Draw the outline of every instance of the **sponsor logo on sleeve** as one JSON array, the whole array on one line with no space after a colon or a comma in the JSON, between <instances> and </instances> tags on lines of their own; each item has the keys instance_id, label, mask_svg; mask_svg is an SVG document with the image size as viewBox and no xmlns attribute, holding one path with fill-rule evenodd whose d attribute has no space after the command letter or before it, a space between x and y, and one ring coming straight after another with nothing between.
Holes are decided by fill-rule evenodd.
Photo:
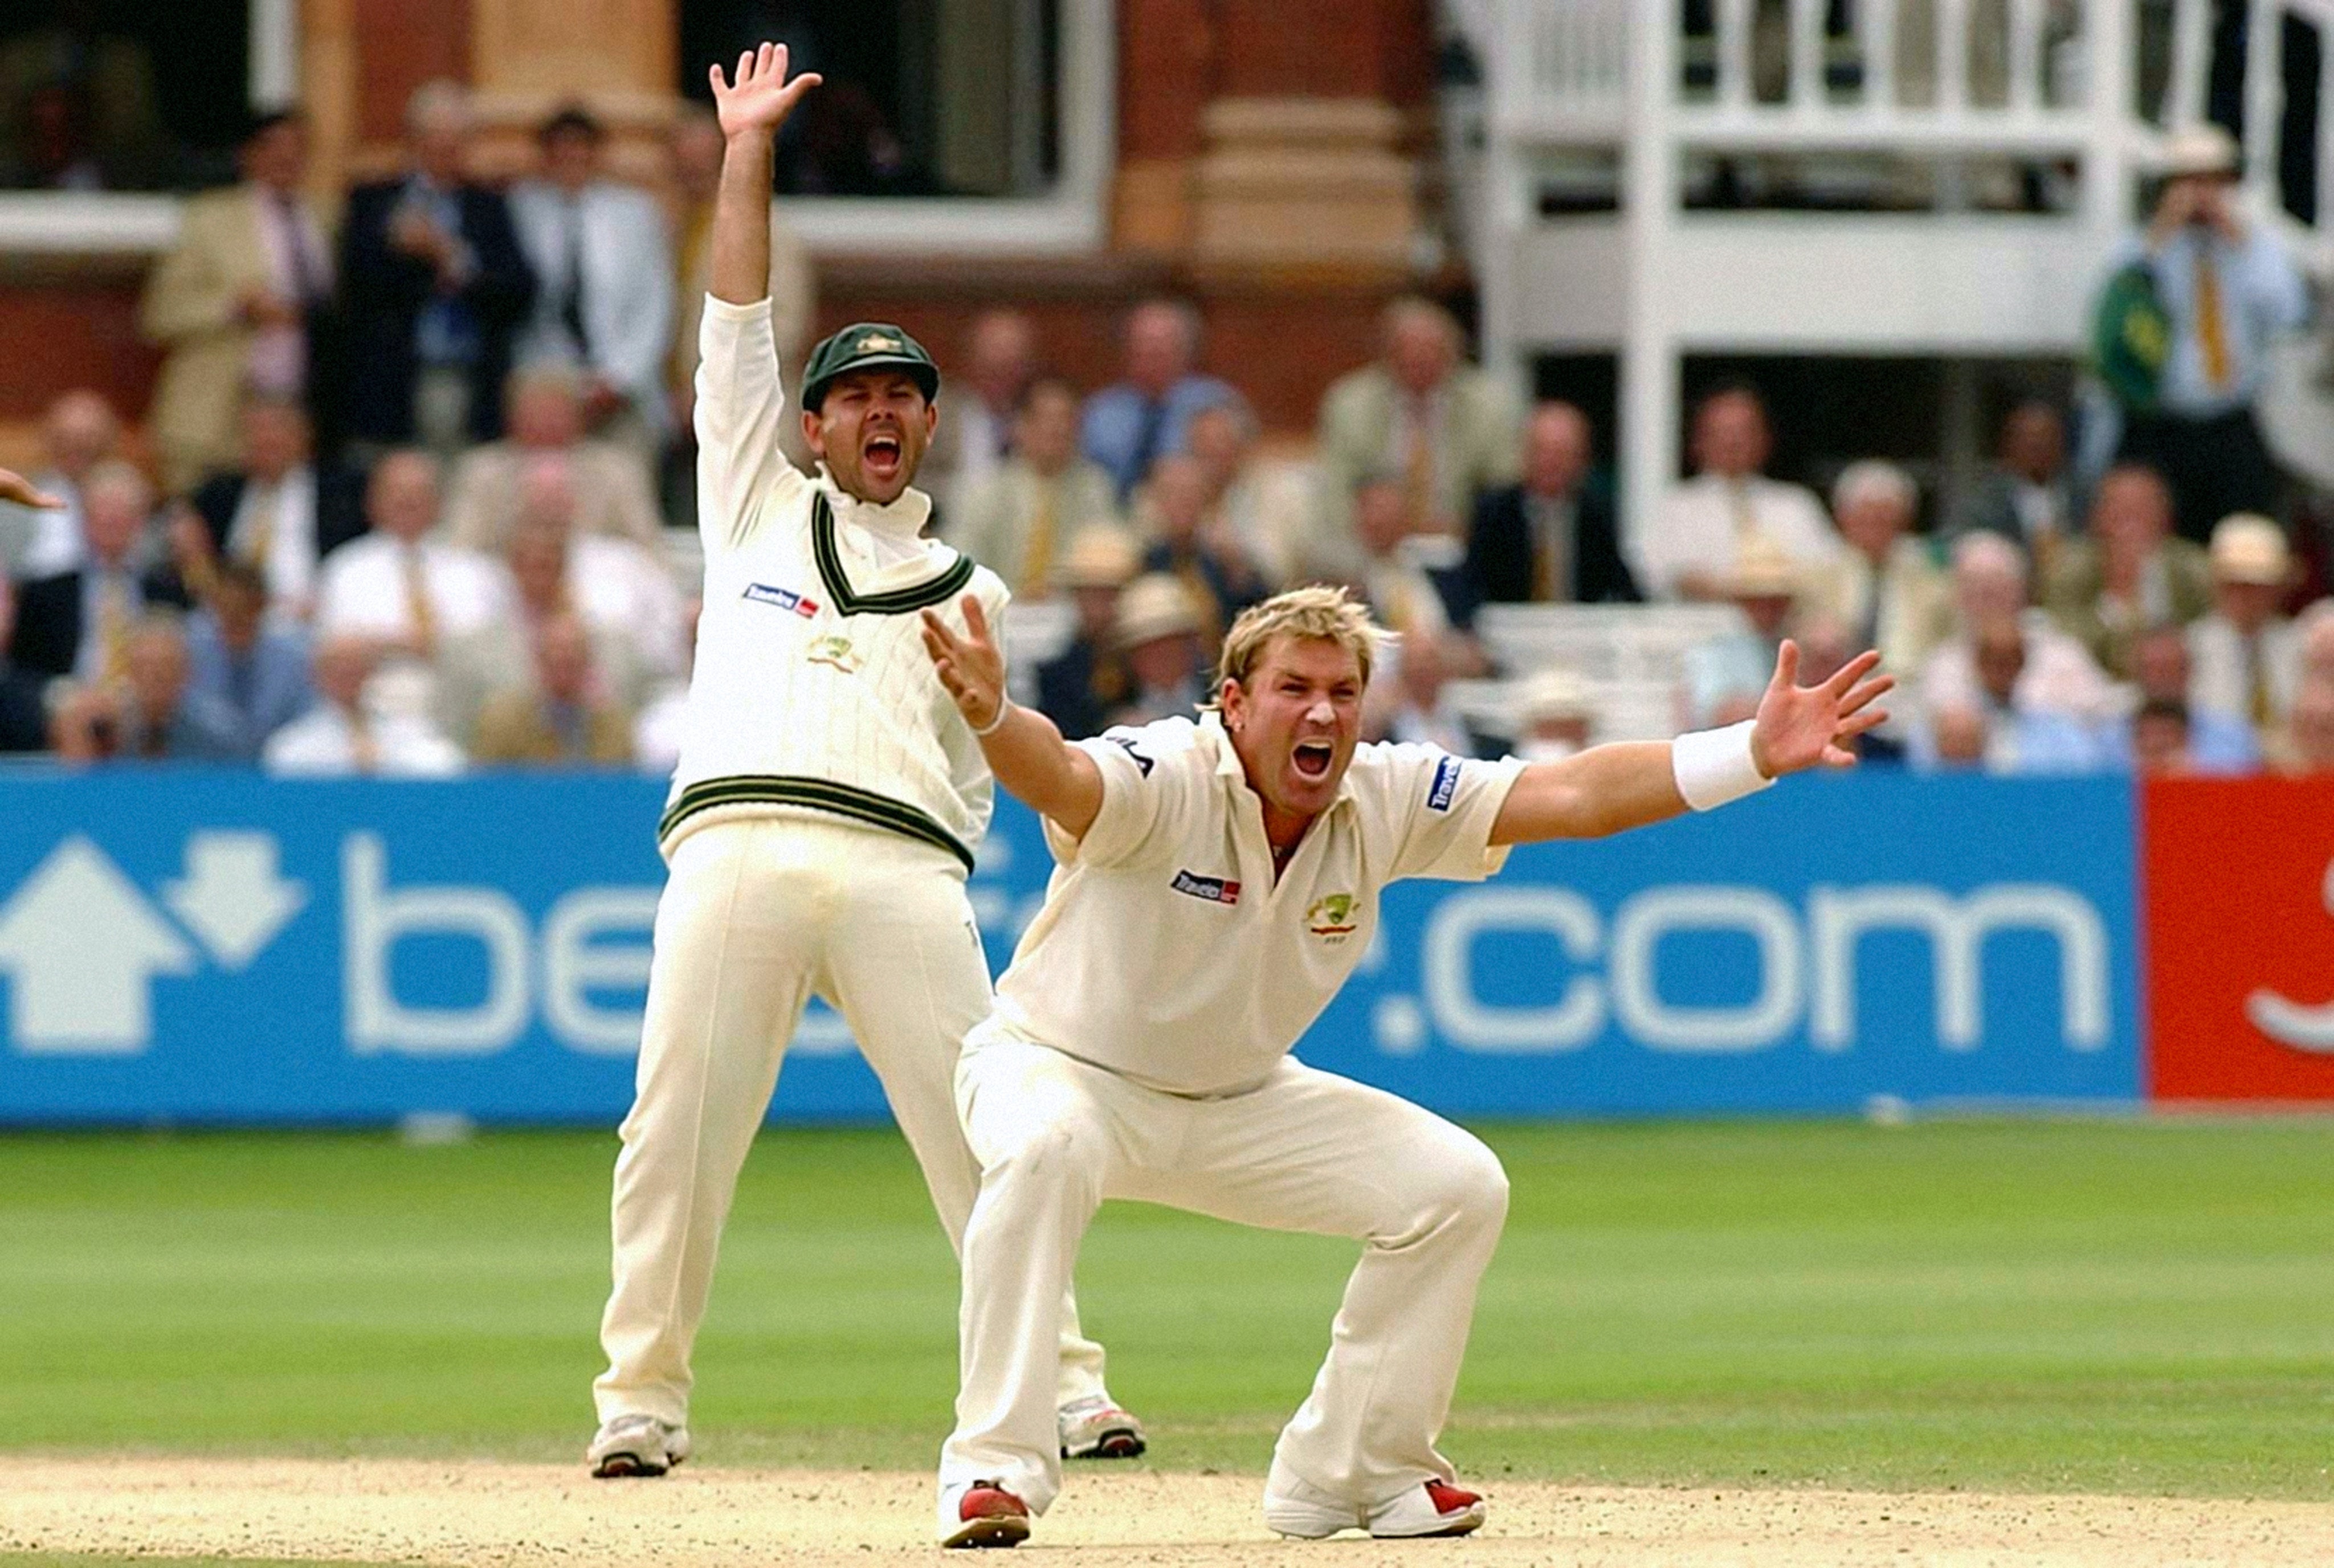
<instances>
[{"instance_id":1,"label":"sponsor logo on sleeve","mask_svg":"<svg viewBox=\"0 0 2334 1568\"><path fill-rule=\"evenodd\" d=\"M1148 778L1155 765L1154 760L1139 749L1131 738L1116 733L1107 733L1103 738L1120 747L1133 760L1144 778Z\"/></svg>"},{"instance_id":2,"label":"sponsor logo on sleeve","mask_svg":"<svg viewBox=\"0 0 2334 1568\"><path fill-rule=\"evenodd\" d=\"M1171 885L1173 890L1205 900L1229 906L1238 904L1241 884L1237 880L1198 875L1187 870L1179 870Z\"/></svg>"},{"instance_id":3,"label":"sponsor logo on sleeve","mask_svg":"<svg viewBox=\"0 0 2334 1568\"><path fill-rule=\"evenodd\" d=\"M788 589L756 582L748 585L744 595L747 600L773 606L796 614L806 619L815 617L819 608L816 601Z\"/></svg>"},{"instance_id":4,"label":"sponsor logo on sleeve","mask_svg":"<svg viewBox=\"0 0 2334 1568\"><path fill-rule=\"evenodd\" d=\"M1446 813L1452 808L1461 773L1461 764L1459 759L1445 755L1438 763L1432 777L1427 802L1428 809L1440 813Z\"/></svg>"}]
</instances>

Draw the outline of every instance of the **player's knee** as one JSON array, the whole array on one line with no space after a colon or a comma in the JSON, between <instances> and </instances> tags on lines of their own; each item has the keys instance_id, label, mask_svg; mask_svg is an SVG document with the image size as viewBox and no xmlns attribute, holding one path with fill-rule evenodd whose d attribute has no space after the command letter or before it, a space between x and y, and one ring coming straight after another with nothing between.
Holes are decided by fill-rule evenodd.
<instances>
[{"instance_id":1,"label":"player's knee","mask_svg":"<svg viewBox=\"0 0 2334 1568\"><path fill-rule=\"evenodd\" d=\"M1450 1175L1450 1199L1456 1216L1470 1222L1494 1227L1503 1223L1508 1209L1510 1184L1497 1154L1479 1140L1468 1136L1452 1159Z\"/></svg>"},{"instance_id":2,"label":"player's knee","mask_svg":"<svg viewBox=\"0 0 2334 1568\"><path fill-rule=\"evenodd\" d=\"M1036 1182L1052 1184L1084 1181L1098 1175L1104 1155L1101 1135L1095 1130L1068 1120L1035 1118L983 1156L984 1184Z\"/></svg>"},{"instance_id":3,"label":"player's knee","mask_svg":"<svg viewBox=\"0 0 2334 1568\"><path fill-rule=\"evenodd\" d=\"M1462 1133L1451 1140L1439 1154L1432 1174L1420 1196L1423 1212L1419 1217L1432 1227L1498 1228L1504 1221L1509 1201L1509 1182L1497 1155L1477 1139Z\"/></svg>"},{"instance_id":4,"label":"player's knee","mask_svg":"<svg viewBox=\"0 0 2334 1568\"><path fill-rule=\"evenodd\" d=\"M1509 1188L1506 1175L1497 1157L1480 1141L1453 1129L1454 1135L1411 1171L1409 1179L1398 1188L1401 1207L1372 1239L1379 1246L1399 1249L1461 1234L1498 1233L1507 1212Z\"/></svg>"}]
</instances>

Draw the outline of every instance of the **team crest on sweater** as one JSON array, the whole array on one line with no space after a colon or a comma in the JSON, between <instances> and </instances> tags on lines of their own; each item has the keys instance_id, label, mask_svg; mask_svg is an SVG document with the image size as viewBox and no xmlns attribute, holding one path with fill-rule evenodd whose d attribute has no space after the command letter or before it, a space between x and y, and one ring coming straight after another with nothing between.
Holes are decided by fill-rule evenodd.
<instances>
[{"instance_id":1,"label":"team crest on sweater","mask_svg":"<svg viewBox=\"0 0 2334 1568\"><path fill-rule=\"evenodd\" d=\"M808 662L826 665L846 674L855 674L861 667L862 659L849 638L830 633L818 638L810 644L805 655Z\"/></svg>"},{"instance_id":2,"label":"team crest on sweater","mask_svg":"<svg viewBox=\"0 0 2334 1568\"><path fill-rule=\"evenodd\" d=\"M1331 946L1341 944L1357 928L1355 915L1355 899L1350 893L1334 893L1316 900L1307 910L1307 922L1309 932Z\"/></svg>"}]
</instances>

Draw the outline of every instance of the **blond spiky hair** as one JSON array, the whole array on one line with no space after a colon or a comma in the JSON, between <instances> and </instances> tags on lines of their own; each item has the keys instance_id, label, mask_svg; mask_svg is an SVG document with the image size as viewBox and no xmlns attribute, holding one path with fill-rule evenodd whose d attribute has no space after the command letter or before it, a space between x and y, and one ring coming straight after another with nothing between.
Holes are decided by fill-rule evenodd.
<instances>
[{"instance_id":1,"label":"blond spiky hair","mask_svg":"<svg viewBox=\"0 0 2334 1568\"><path fill-rule=\"evenodd\" d=\"M1272 640L1281 636L1332 641L1355 653L1365 686L1368 682L1375 655L1389 635L1373 620L1369 609L1343 587L1313 584L1286 591L1253 606L1239 615L1225 636L1220 655L1220 677L1245 687Z\"/></svg>"}]
</instances>

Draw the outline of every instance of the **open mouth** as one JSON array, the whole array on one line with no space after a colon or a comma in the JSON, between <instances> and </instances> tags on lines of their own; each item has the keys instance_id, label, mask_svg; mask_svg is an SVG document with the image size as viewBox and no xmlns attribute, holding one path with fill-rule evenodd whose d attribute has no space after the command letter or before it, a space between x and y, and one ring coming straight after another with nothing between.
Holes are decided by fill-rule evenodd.
<instances>
[{"instance_id":1,"label":"open mouth","mask_svg":"<svg viewBox=\"0 0 2334 1568\"><path fill-rule=\"evenodd\" d=\"M878 476L887 476L898 471L903 457L901 438L886 432L869 436L863 447L863 464L870 474Z\"/></svg>"},{"instance_id":2,"label":"open mouth","mask_svg":"<svg viewBox=\"0 0 2334 1568\"><path fill-rule=\"evenodd\" d=\"M1297 742L1293 753L1293 764L1299 774L1307 779L1316 781L1326 778L1334 760L1334 746L1328 741L1309 740Z\"/></svg>"}]
</instances>

